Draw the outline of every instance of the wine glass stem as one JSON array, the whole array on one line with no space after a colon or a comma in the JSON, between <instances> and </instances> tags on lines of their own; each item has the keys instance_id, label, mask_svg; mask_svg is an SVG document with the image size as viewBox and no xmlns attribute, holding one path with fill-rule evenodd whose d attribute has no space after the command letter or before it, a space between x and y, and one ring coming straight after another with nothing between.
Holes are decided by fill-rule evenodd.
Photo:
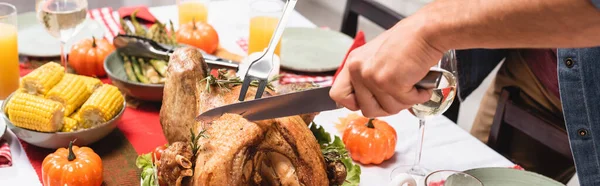
<instances>
[{"instance_id":1,"label":"wine glass stem","mask_svg":"<svg viewBox=\"0 0 600 186\"><path fill-rule=\"evenodd\" d=\"M67 53L65 53L65 42L63 42L61 41L60 47L61 49L60 48L61 52L60 50L61 56L61 62L63 65L65 69L65 74L68 70L67 69Z\"/></svg>"},{"instance_id":2,"label":"wine glass stem","mask_svg":"<svg viewBox=\"0 0 600 186\"><path fill-rule=\"evenodd\" d=\"M419 119L419 134L417 140L417 151L415 155L415 162L413 166L413 169L418 168L416 169L420 168L421 157L422 153L423 142L424 134L425 120L423 119Z\"/></svg>"}]
</instances>

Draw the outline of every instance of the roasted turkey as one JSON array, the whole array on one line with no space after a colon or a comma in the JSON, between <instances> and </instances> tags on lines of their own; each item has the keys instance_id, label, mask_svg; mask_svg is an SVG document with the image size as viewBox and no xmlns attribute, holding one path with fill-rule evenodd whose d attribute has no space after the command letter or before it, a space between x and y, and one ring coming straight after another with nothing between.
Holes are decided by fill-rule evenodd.
<instances>
[{"instance_id":1,"label":"roasted turkey","mask_svg":"<svg viewBox=\"0 0 600 186\"><path fill-rule=\"evenodd\" d=\"M157 164L159 183L167 185L192 185L196 186L217 185L330 185L326 163L316 139L308 128L307 123L313 120L315 113L302 116L293 116L255 122L250 122L239 115L231 114L226 114L211 122L203 123L197 122L193 119L203 112L216 107L237 102L240 87L232 83L218 84L210 80L217 78L209 74L208 66L204 61L201 53L194 48L180 48L175 51L170 60L168 66L162 106L160 113L160 121L165 137L171 145L165 150L164 154ZM287 87L279 87L279 89L289 92L301 89L310 88L310 85L294 85ZM253 99L256 89L251 87L248 92L247 99ZM266 96L282 93L269 90ZM192 134L203 134L196 139L192 139ZM190 167L187 162L193 162ZM191 175L189 169L193 170Z\"/></svg>"}]
</instances>

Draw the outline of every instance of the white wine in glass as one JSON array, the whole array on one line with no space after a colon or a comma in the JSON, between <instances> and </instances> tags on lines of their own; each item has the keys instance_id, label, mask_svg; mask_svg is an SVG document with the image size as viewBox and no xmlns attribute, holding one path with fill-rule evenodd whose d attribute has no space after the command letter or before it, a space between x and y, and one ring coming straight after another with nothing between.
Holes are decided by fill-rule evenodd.
<instances>
[{"instance_id":1,"label":"white wine in glass","mask_svg":"<svg viewBox=\"0 0 600 186\"><path fill-rule=\"evenodd\" d=\"M418 177L423 177L429 173L428 170L421 166L421 155L423 144L425 120L428 118L442 114L449 108L455 98L457 82L456 77L456 57L454 49L445 53L437 66L431 68L430 71L434 71L441 72L441 76L437 79L435 88L432 91L431 99L423 103L414 105L408 110L419 119L419 130L417 142L417 151L415 155L415 162L411 165L404 165L395 168L390 175L392 180L398 174L406 173Z\"/></svg>"},{"instance_id":2,"label":"white wine in glass","mask_svg":"<svg viewBox=\"0 0 600 186\"><path fill-rule=\"evenodd\" d=\"M61 44L61 61L65 67L65 71L67 68L67 60L64 48L65 43L72 37L82 28L87 17L87 8L88 4L86 0L37 0L36 5L37 17L40 22L51 35L59 40Z\"/></svg>"}]
</instances>

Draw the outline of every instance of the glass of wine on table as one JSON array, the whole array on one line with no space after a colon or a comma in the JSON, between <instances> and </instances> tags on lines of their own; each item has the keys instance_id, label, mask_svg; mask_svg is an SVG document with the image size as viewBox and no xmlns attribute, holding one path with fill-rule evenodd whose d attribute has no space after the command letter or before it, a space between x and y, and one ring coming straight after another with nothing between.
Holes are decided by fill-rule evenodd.
<instances>
[{"instance_id":1,"label":"glass of wine on table","mask_svg":"<svg viewBox=\"0 0 600 186\"><path fill-rule=\"evenodd\" d=\"M412 106L409 110L411 113L419 119L419 131L417 137L417 151L415 155L415 160L414 164L404 165L396 167L391 173L391 179L401 174L408 174L414 177L423 179L422 178L431 172L421 165L421 155L423 144L425 123L426 119L440 115L446 111L450 106L455 98L457 82L456 77L456 67L457 63L454 49L445 53L437 65L431 67L430 71L437 71L442 73L437 82L436 87L432 91L432 95L429 101Z\"/></svg>"},{"instance_id":2,"label":"glass of wine on table","mask_svg":"<svg viewBox=\"0 0 600 186\"><path fill-rule=\"evenodd\" d=\"M61 62L67 71L67 58L64 47L67 41L81 30L87 17L87 9L88 5L87 0L36 0L36 6L37 18L47 31L51 35L59 40L61 44Z\"/></svg>"}]
</instances>

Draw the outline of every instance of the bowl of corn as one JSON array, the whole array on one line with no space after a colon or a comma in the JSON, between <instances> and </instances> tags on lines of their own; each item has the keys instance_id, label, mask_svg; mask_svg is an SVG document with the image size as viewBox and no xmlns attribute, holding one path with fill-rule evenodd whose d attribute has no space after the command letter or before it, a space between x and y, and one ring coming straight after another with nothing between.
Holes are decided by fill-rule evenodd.
<instances>
[{"instance_id":1,"label":"bowl of corn","mask_svg":"<svg viewBox=\"0 0 600 186\"><path fill-rule=\"evenodd\" d=\"M21 78L20 88L9 96L1 105L0 117L5 121L8 127L18 138L30 144L40 147L54 149L67 146L70 141L76 140L75 144L81 146L93 143L103 138L113 131L124 111L126 103L124 96L117 87L108 84L104 84L98 79L90 77L66 73L63 66L53 62L49 62Z\"/></svg>"}]
</instances>

